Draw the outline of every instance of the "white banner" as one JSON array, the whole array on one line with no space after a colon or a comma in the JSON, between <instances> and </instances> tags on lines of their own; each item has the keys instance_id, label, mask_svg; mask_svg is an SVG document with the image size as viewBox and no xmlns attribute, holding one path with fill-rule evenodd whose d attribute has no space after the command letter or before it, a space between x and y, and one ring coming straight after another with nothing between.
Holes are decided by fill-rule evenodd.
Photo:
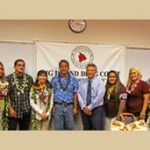
<instances>
[{"instance_id":1,"label":"white banner","mask_svg":"<svg viewBox=\"0 0 150 150\"><path fill-rule=\"evenodd\" d=\"M50 79L55 75L58 73L58 64L61 59L65 59L69 61L70 65L70 69L74 75L77 79L83 78L86 76L85 72L85 68L88 63L94 63L97 65L98 69L98 76L100 76L102 80L106 81L107 72L111 70L112 69L119 71L121 80L124 82L125 78L124 73L125 75L126 65L125 67L126 57L126 53L125 48L124 46L112 45L103 45L85 44L81 44L63 43L43 42L37 42L37 63L36 67L37 71L41 69L43 69L47 70L49 75Z\"/></svg>"},{"instance_id":2,"label":"white banner","mask_svg":"<svg viewBox=\"0 0 150 150\"><path fill-rule=\"evenodd\" d=\"M140 49L128 49L127 52L127 72L128 74L128 70L133 66L135 66L139 68L142 74L142 79L149 82L150 85L150 64L149 66L150 62L150 50Z\"/></svg>"},{"instance_id":3,"label":"white banner","mask_svg":"<svg viewBox=\"0 0 150 150\"><path fill-rule=\"evenodd\" d=\"M5 70L6 75L11 74L13 72L14 64L15 60L19 59L23 59L25 61L26 65L26 73L30 74L31 76L35 77L35 58L36 60L34 53L35 55L34 45L35 47L34 43L18 42L9 42L5 41L7 42L0 42L0 62L2 62L4 64Z\"/></svg>"}]
</instances>

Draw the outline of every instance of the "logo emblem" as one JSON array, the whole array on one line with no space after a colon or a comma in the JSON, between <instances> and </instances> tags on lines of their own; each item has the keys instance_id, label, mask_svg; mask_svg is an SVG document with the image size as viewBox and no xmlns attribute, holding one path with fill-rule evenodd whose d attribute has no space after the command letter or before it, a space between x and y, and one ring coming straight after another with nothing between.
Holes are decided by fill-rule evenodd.
<instances>
[{"instance_id":1,"label":"logo emblem","mask_svg":"<svg viewBox=\"0 0 150 150\"><path fill-rule=\"evenodd\" d=\"M75 48L74 48L71 55L71 59L74 65L79 68L85 69L87 65L87 64L92 63L93 63L94 57L93 53L90 48L89 48L86 46L79 46Z\"/></svg>"}]
</instances>

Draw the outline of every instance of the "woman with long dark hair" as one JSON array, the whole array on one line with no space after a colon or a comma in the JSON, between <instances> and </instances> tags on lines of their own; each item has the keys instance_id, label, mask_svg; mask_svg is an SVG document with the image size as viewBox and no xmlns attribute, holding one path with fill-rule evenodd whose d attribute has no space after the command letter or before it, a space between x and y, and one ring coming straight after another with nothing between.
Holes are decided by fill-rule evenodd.
<instances>
[{"instance_id":1,"label":"woman with long dark hair","mask_svg":"<svg viewBox=\"0 0 150 150\"><path fill-rule=\"evenodd\" d=\"M30 103L33 110L32 117L32 129L35 130L48 130L49 126L50 116L51 118L51 112L53 104L53 100L51 99L52 93L52 89L50 84L47 78L47 72L44 70L40 70L37 74L37 78L31 89L30 94Z\"/></svg>"},{"instance_id":2,"label":"woman with long dark hair","mask_svg":"<svg viewBox=\"0 0 150 150\"><path fill-rule=\"evenodd\" d=\"M8 113L8 96L7 98L8 90L8 84L7 79L5 75L4 68L3 64L0 62L0 129L2 129L7 130L8 128L8 117L7 119Z\"/></svg>"},{"instance_id":3,"label":"woman with long dark hair","mask_svg":"<svg viewBox=\"0 0 150 150\"><path fill-rule=\"evenodd\" d=\"M109 70L107 77L106 90L104 98L105 111L106 115L105 128L106 130L110 130L110 127L111 119L118 116L118 115L124 111L125 107L126 100L127 98L127 94L126 89L122 83L121 82L119 77L119 73L117 71L111 70L110 72Z\"/></svg>"}]
</instances>

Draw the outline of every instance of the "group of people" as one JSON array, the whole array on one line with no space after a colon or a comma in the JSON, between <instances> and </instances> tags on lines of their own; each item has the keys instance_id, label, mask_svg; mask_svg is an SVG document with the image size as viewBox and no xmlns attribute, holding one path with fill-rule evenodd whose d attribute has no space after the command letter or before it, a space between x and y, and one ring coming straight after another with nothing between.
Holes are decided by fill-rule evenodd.
<instances>
[{"instance_id":1,"label":"group of people","mask_svg":"<svg viewBox=\"0 0 150 150\"><path fill-rule=\"evenodd\" d=\"M36 79L34 83L32 77L25 73L25 61L21 59L17 59L14 64L14 72L6 77L3 64L0 62L0 125L1 129L6 130L29 130L31 125L32 130L48 130L50 121L52 115L54 116L54 120L55 130L74 130L74 119L78 114L79 110L81 113L82 121L84 130L110 130L110 123L112 118L116 118L123 112L129 112L135 115L139 119L147 119L149 101L150 99L150 87L146 82L141 79L142 77L141 73L138 68L134 67L129 70L129 75L127 85L126 87L121 83L118 72L114 70L108 71L106 86L105 86L100 78L96 76L97 70L97 66L94 64L88 64L86 68L87 78L81 80L79 84L78 81L70 72L69 63L67 60L61 60L59 63L59 74L52 78L51 83L48 79L47 72L43 70L38 71Z\"/></svg>"}]
</instances>

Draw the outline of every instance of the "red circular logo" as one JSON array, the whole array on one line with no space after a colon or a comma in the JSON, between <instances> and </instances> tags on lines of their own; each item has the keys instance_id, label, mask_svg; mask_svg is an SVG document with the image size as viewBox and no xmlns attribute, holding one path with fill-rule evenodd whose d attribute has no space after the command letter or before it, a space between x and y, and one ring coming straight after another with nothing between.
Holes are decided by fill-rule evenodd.
<instances>
[{"instance_id":1,"label":"red circular logo","mask_svg":"<svg viewBox=\"0 0 150 150\"><path fill-rule=\"evenodd\" d=\"M93 63L94 57L93 53L90 48L89 48L86 46L79 46L75 48L74 48L71 55L71 59L74 65L79 68L83 68L82 69L86 68L87 64L92 63Z\"/></svg>"}]
</instances>

